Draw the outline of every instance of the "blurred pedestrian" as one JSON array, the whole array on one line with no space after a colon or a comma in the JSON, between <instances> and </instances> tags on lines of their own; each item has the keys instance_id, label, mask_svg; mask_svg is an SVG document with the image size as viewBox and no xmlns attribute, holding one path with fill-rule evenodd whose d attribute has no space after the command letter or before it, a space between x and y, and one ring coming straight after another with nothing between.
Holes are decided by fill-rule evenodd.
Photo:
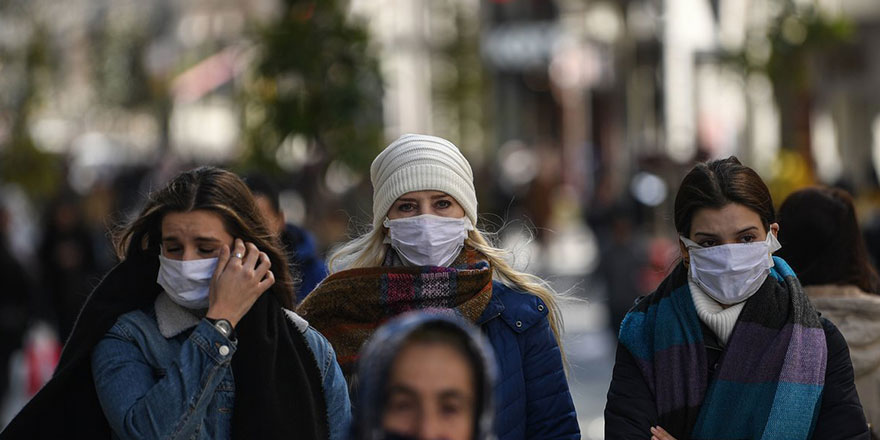
<instances>
[{"instance_id":1,"label":"blurred pedestrian","mask_svg":"<svg viewBox=\"0 0 880 440\"><path fill-rule=\"evenodd\" d=\"M8 240L10 217L5 204L0 199L0 278L2 285L0 296L0 404L9 390L9 372L10 359L13 353L22 347L24 334L30 319L31 306L34 292L33 283L27 272L11 250Z\"/></svg>"},{"instance_id":2,"label":"blurred pedestrian","mask_svg":"<svg viewBox=\"0 0 880 440\"><path fill-rule=\"evenodd\" d=\"M493 423L494 409L492 404L495 367L490 345L475 326L453 315L427 312L410 312L393 319L378 329L363 347L358 363L358 375L363 379L354 399L353 440L409 439L420 440L443 439L450 440L494 440Z\"/></svg>"},{"instance_id":3,"label":"blurred pedestrian","mask_svg":"<svg viewBox=\"0 0 880 440\"><path fill-rule=\"evenodd\" d=\"M459 150L447 140L432 136L409 134L397 139L374 160L370 169L373 188L373 223L371 231L339 247L330 258L331 274L301 304L298 311L329 338L337 352L344 372L350 375L361 345L381 323L398 314L415 309L448 308L481 327L493 346L499 372L496 421L501 439L546 438L580 438L578 424L564 369L560 341L562 322L554 291L543 281L533 275L516 271L504 259L506 252L489 244L483 233L476 229L477 203L471 167Z\"/></svg>"},{"instance_id":4,"label":"blurred pedestrian","mask_svg":"<svg viewBox=\"0 0 880 440\"><path fill-rule=\"evenodd\" d=\"M66 346L53 379L30 402L3 433L4 438L110 438L146 438L308 438L337 439L345 437L350 414L347 388L329 342L291 311L293 293L284 253L259 216L247 186L234 174L217 168L203 167L180 174L151 196L139 216L117 236L116 245L121 261L91 294Z\"/></svg>"},{"instance_id":5,"label":"blurred pedestrian","mask_svg":"<svg viewBox=\"0 0 880 440\"><path fill-rule=\"evenodd\" d=\"M254 196L256 204L271 231L279 235L287 255L291 273L295 280L295 291L297 303L301 302L328 274L327 268L317 249L315 238L309 231L286 221L285 215L280 206L278 189L267 179L263 176L257 175L250 175L244 179Z\"/></svg>"},{"instance_id":6,"label":"blurred pedestrian","mask_svg":"<svg viewBox=\"0 0 880 440\"><path fill-rule=\"evenodd\" d=\"M605 411L606 438L611 439L837 439L866 439L869 433L853 383L852 367L844 338L830 321L819 317L787 262L771 254L779 249L773 204L767 187L753 170L732 157L695 166L683 179L674 203L675 228L680 235L682 260L654 292L640 301L626 316L621 326L617 354Z\"/></svg>"},{"instance_id":7,"label":"blurred pedestrian","mask_svg":"<svg viewBox=\"0 0 880 440\"><path fill-rule=\"evenodd\" d=\"M612 330L616 334L624 317L638 297L646 292L641 292L642 277L647 261L647 252L640 236L639 237L632 219L632 214L623 210L616 210L612 217L610 240L606 245L601 255L597 273L603 280L607 294L609 317Z\"/></svg>"},{"instance_id":8,"label":"blurred pedestrian","mask_svg":"<svg viewBox=\"0 0 880 440\"><path fill-rule=\"evenodd\" d=\"M38 260L41 264L41 277L45 293L42 302L47 303L39 308L40 313L48 314L47 319L56 324L60 340L65 341L69 335L87 295L97 282L99 276L94 246L91 234L87 225L77 196L66 192L50 204L46 212L42 240L38 250Z\"/></svg>"},{"instance_id":9,"label":"blurred pedestrian","mask_svg":"<svg viewBox=\"0 0 880 440\"><path fill-rule=\"evenodd\" d=\"M813 187L793 192L782 204L779 211L780 241L783 247L779 252L791 265L816 309L837 325L846 339L852 359L856 386L867 420L875 437L880 438L880 294L880 279L870 262L860 230L851 196L841 188Z\"/></svg>"}]
</instances>

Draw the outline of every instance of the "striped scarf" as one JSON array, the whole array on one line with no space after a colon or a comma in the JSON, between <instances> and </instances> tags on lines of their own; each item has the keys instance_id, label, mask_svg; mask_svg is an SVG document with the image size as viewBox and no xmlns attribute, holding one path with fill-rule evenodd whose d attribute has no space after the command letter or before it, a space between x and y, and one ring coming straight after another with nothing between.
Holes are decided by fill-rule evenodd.
<instances>
[{"instance_id":1,"label":"striped scarf","mask_svg":"<svg viewBox=\"0 0 880 440\"><path fill-rule=\"evenodd\" d=\"M775 266L757 293L747 301L727 344L714 377L708 377L707 359L700 322L689 291L686 269L681 263L663 282L653 294L647 297L628 313L621 326L620 341L634 357L655 399L659 425L679 439L809 439L815 423L821 402L827 358L825 335L817 313L809 302L791 268L781 258L773 257Z\"/></svg>"},{"instance_id":2,"label":"striped scarf","mask_svg":"<svg viewBox=\"0 0 880 440\"><path fill-rule=\"evenodd\" d=\"M346 378L350 379L356 363L359 349L369 336L388 319L410 310L440 308L452 309L471 322L476 322L488 304L492 294L492 268L482 255L472 248L465 248L450 267L436 267L432 266L410 267L394 265L393 251L386 260L386 266L345 270L331 275L313 290L298 307L296 311L329 340L336 351L338 361Z\"/></svg>"}]
</instances>

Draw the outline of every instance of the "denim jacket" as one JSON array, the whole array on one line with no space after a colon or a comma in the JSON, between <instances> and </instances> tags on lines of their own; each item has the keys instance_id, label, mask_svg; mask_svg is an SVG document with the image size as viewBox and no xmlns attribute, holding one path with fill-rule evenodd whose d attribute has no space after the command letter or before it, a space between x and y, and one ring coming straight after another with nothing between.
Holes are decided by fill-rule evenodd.
<instances>
[{"instance_id":1,"label":"denim jacket","mask_svg":"<svg viewBox=\"0 0 880 440\"><path fill-rule=\"evenodd\" d=\"M236 350L236 344L225 337L207 320L198 318L174 303L164 294L159 294L152 310L135 310L121 316L92 352L92 372L99 400L115 438L133 439L148 438L189 439L227 439L231 437L231 423L235 390L231 362ZM318 363L327 407L331 440L344 439L351 416L347 386L332 347L327 340L303 319L292 312L285 310L289 318L303 334Z\"/></svg>"}]
</instances>

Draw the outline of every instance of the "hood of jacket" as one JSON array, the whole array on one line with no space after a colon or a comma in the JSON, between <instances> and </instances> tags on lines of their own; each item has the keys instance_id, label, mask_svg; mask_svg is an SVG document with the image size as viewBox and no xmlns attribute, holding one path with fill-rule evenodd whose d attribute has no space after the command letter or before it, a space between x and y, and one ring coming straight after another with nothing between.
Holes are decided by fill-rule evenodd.
<instances>
[{"instance_id":1,"label":"hood of jacket","mask_svg":"<svg viewBox=\"0 0 880 440\"><path fill-rule=\"evenodd\" d=\"M389 438L381 427L382 414L385 403L387 385L393 360L410 334L430 324L440 324L465 336L471 350L482 363L477 373L482 380L481 400L478 404L474 440L490 440L495 439L493 428L494 422L494 389L496 370L493 351L489 343L477 327L447 309L431 309L406 313L391 320L378 329L362 348L359 358L356 377L351 384L354 411L352 425L352 439L363 440L376 440Z\"/></svg>"},{"instance_id":2,"label":"hood of jacket","mask_svg":"<svg viewBox=\"0 0 880 440\"><path fill-rule=\"evenodd\" d=\"M816 308L825 317L834 323L845 337L849 348L856 378L880 368L880 296L868 294L851 285L818 285L816 286L806 286L805 290Z\"/></svg>"}]
</instances>

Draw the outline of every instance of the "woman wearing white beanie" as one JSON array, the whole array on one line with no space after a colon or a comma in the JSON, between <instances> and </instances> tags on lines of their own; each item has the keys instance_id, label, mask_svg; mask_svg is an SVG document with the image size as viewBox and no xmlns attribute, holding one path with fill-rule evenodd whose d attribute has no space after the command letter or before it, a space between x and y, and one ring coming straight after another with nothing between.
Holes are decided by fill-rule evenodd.
<instances>
[{"instance_id":1,"label":"woman wearing white beanie","mask_svg":"<svg viewBox=\"0 0 880 440\"><path fill-rule=\"evenodd\" d=\"M537 276L516 271L504 259L506 251L493 247L477 228L477 203L470 163L451 142L435 136L408 134L396 140L377 156L370 169L373 188L373 226L371 231L337 248L328 262L332 273L301 304L297 311L332 342L343 370L350 381L359 348L380 324L396 315L414 309L449 309L480 326L493 346L498 364L496 431L499 439L580 439L577 421L563 366L563 356L560 348L561 318L553 289Z\"/></svg>"}]
</instances>

